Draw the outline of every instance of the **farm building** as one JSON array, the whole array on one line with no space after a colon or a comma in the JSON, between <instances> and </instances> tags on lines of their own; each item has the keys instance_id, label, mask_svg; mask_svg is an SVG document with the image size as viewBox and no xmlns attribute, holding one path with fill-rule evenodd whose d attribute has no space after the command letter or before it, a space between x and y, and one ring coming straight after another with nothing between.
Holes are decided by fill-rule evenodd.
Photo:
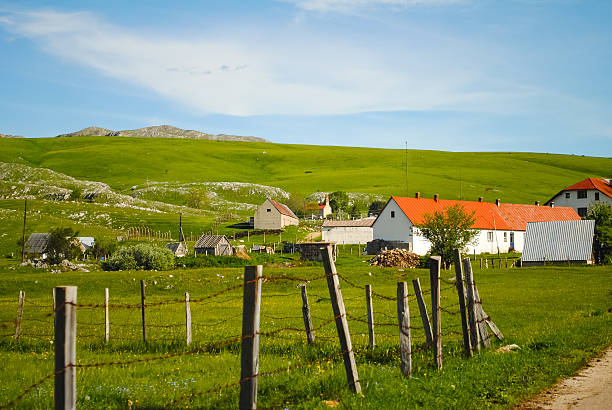
<instances>
[{"instance_id":1,"label":"farm building","mask_svg":"<svg viewBox=\"0 0 612 410\"><path fill-rule=\"evenodd\" d=\"M373 230L372 226L376 218L364 218L366 219L350 220L326 220L323 224L321 229L322 235L322 240L326 242L334 242L340 244L364 244L373 240Z\"/></svg>"},{"instance_id":2,"label":"farm building","mask_svg":"<svg viewBox=\"0 0 612 410\"><path fill-rule=\"evenodd\" d=\"M180 242L175 242L173 243L168 243L166 244L166 248L170 250L176 257L183 257L187 255L188 253L188 249L186 245L184 243Z\"/></svg>"},{"instance_id":3,"label":"farm building","mask_svg":"<svg viewBox=\"0 0 612 410\"><path fill-rule=\"evenodd\" d=\"M589 206L596 203L600 203L612 206L612 183L610 179L594 178L588 178L564 189L559 192L548 201L547 200L546 205L553 204L559 206L573 207L580 217L585 217Z\"/></svg>"},{"instance_id":4,"label":"farm building","mask_svg":"<svg viewBox=\"0 0 612 410\"><path fill-rule=\"evenodd\" d=\"M431 246L430 242L421 235L416 225L423 223L425 214L432 214L437 211L443 211L450 206L461 204L467 213L473 213L476 219L472 229L478 230L477 236L467 250L471 253L487 253L508 252L514 250L522 253L527 222L581 220L573 208L515 204L504 204L498 200L494 203L483 202L481 198L477 201L440 200L436 194L433 199L422 198L418 192L414 198L400 197L392 197L387 203L373 224L374 239L411 243L413 252L422 255L426 254Z\"/></svg>"},{"instance_id":5,"label":"farm building","mask_svg":"<svg viewBox=\"0 0 612 410\"><path fill-rule=\"evenodd\" d=\"M259 206L254 216L254 229L261 229L269 230L273 229L281 229L289 225L298 225L299 221L296 215L285 205L271 199L267 199L263 204Z\"/></svg>"},{"instance_id":6,"label":"farm building","mask_svg":"<svg viewBox=\"0 0 612 410\"><path fill-rule=\"evenodd\" d=\"M312 242L308 243L300 243L299 246L302 260L306 260L322 262L321 248L322 249L329 245L332 245L333 251L332 250L334 262L336 260L337 254L337 249L335 243L327 242Z\"/></svg>"},{"instance_id":7,"label":"farm building","mask_svg":"<svg viewBox=\"0 0 612 410\"><path fill-rule=\"evenodd\" d=\"M229 241L225 235L202 235L198 240L194 246L194 252L195 256L200 255L232 255L233 253L232 247Z\"/></svg>"},{"instance_id":8,"label":"farm building","mask_svg":"<svg viewBox=\"0 0 612 410\"><path fill-rule=\"evenodd\" d=\"M95 245L95 238L93 237L76 237L76 239L79 243L76 245L80 247L80 248L83 253L87 252L87 251Z\"/></svg>"},{"instance_id":9,"label":"farm building","mask_svg":"<svg viewBox=\"0 0 612 410\"><path fill-rule=\"evenodd\" d=\"M524 250L522 256L522 266L536 266L548 264L593 264L593 241L595 220L580 220L573 221L531 222L527 224Z\"/></svg>"},{"instance_id":10,"label":"farm building","mask_svg":"<svg viewBox=\"0 0 612 410\"><path fill-rule=\"evenodd\" d=\"M328 216L332 214L332 209L330 205L329 196L327 193L326 195L323 203L319 203L319 217L320 219L324 219Z\"/></svg>"},{"instance_id":11,"label":"farm building","mask_svg":"<svg viewBox=\"0 0 612 410\"><path fill-rule=\"evenodd\" d=\"M26 254L34 255L38 255L44 259L45 259L50 237L50 233L31 233L24 245L24 250Z\"/></svg>"}]
</instances>

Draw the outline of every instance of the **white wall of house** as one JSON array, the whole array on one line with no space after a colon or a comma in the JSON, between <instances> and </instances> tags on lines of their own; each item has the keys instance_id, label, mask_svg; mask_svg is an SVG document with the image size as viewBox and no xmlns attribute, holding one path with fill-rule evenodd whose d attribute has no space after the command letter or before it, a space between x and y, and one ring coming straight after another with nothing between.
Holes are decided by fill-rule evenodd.
<instances>
[{"instance_id":1,"label":"white wall of house","mask_svg":"<svg viewBox=\"0 0 612 410\"><path fill-rule=\"evenodd\" d=\"M322 241L327 242L334 242L338 244L364 244L373 240L373 227L362 227L322 227Z\"/></svg>"},{"instance_id":2,"label":"white wall of house","mask_svg":"<svg viewBox=\"0 0 612 410\"><path fill-rule=\"evenodd\" d=\"M612 199L598 190L591 189L587 190L583 190L582 196L584 196L584 191L586 191L586 197L578 198L579 192L582 190L570 190L564 191L557 195L552 200L556 206L573 207L580 216L584 216L588 207L596 203L601 203L612 206Z\"/></svg>"},{"instance_id":3,"label":"white wall of house","mask_svg":"<svg viewBox=\"0 0 612 410\"><path fill-rule=\"evenodd\" d=\"M280 213L280 211L267 199L263 204L259 206L254 215L254 229L281 229L286 226L291 225L298 225L300 220Z\"/></svg>"},{"instance_id":4,"label":"white wall of house","mask_svg":"<svg viewBox=\"0 0 612 410\"><path fill-rule=\"evenodd\" d=\"M394 200L392 198L383 209L373 225L373 239L381 239L389 241L398 241L411 243L413 239L412 229L413 225L408 218Z\"/></svg>"}]
</instances>

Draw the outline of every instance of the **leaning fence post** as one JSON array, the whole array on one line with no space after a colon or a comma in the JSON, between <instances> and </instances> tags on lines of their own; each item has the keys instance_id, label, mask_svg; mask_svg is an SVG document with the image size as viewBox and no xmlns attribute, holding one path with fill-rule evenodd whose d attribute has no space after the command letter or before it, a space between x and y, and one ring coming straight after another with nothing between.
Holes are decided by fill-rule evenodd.
<instances>
[{"instance_id":1,"label":"leaning fence post","mask_svg":"<svg viewBox=\"0 0 612 410\"><path fill-rule=\"evenodd\" d=\"M185 298L186 320L186 344L189 345L191 344L192 340L191 317L189 293L185 292Z\"/></svg>"},{"instance_id":2,"label":"leaning fence post","mask_svg":"<svg viewBox=\"0 0 612 410\"><path fill-rule=\"evenodd\" d=\"M369 345L370 349L374 349L375 345L374 319L373 308L372 296L372 292L371 285L365 285L366 298L367 312L367 316L369 335Z\"/></svg>"},{"instance_id":3,"label":"leaning fence post","mask_svg":"<svg viewBox=\"0 0 612 410\"><path fill-rule=\"evenodd\" d=\"M469 258L462 259L465 273L467 296L467 304L469 323L470 335L470 339L472 350L479 351L480 347L477 324L477 319L475 307L474 280L471 264Z\"/></svg>"},{"instance_id":4,"label":"leaning fence post","mask_svg":"<svg viewBox=\"0 0 612 410\"><path fill-rule=\"evenodd\" d=\"M430 276L431 286L432 308L432 321L434 362L438 370L442 368L441 320L440 297L440 280L441 256L432 256L430 259Z\"/></svg>"},{"instance_id":5,"label":"leaning fence post","mask_svg":"<svg viewBox=\"0 0 612 410\"><path fill-rule=\"evenodd\" d=\"M476 286L474 286L475 307L476 311L476 317L478 325L477 324L478 328L482 342L484 347L491 347L491 345L488 330L487 332L486 321L485 323L486 318L479 295L478 290Z\"/></svg>"},{"instance_id":6,"label":"leaning fence post","mask_svg":"<svg viewBox=\"0 0 612 410\"><path fill-rule=\"evenodd\" d=\"M55 382L54 391L55 409L76 409L76 318L77 286L65 286L63 287L56 287L56 303L57 309L55 313Z\"/></svg>"},{"instance_id":7,"label":"leaning fence post","mask_svg":"<svg viewBox=\"0 0 612 410\"><path fill-rule=\"evenodd\" d=\"M407 282L397 282L397 308L399 328L400 338L400 348L401 364L400 368L404 376L410 377L412 372L411 344L410 323L410 318L408 300L408 291Z\"/></svg>"},{"instance_id":8,"label":"leaning fence post","mask_svg":"<svg viewBox=\"0 0 612 410\"><path fill-rule=\"evenodd\" d=\"M145 289L146 285L144 280L140 280L141 290L141 303L142 319L142 323L143 339L144 343L147 343L146 318L145 320Z\"/></svg>"},{"instance_id":9,"label":"leaning fence post","mask_svg":"<svg viewBox=\"0 0 612 410\"><path fill-rule=\"evenodd\" d=\"M349 386L355 393L360 393L361 389L349 331L346 317L346 313L335 265L332 245L327 245L321 249L322 258L326 275L329 292L343 357Z\"/></svg>"},{"instance_id":10,"label":"leaning fence post","mask_svg":"<svg viewBox=\"0 0 612 410\"><path fill-rule=\"evenodd\" d=\"M421 318L422 320L427 345L431 346L433 343L432 331L431 326L427 312L425 301L424 301L420 283L420 280L417 278L412 281L416 296Z\"/></svg>"},{"instance_id":11,"label":"leaning fence post","mask_svg":"<svg viewBox=\"0 0 612 410\"><path fill-rule=\"evenodd\" d=\"M470 341L468 321L466 309L464 277L461 260L461 252L457 249L454 254L456 277L456 284L458 295L461 319L463 337L465 353L468 357L473 355Z\"/></svg>"},{"instance_id":12,"label":"leaning fence post","mask_svg":"<svg viewBox=\"0 0 612 410\"><path fill-rule=\"evenodd\" d=\"M19 339L21 332L21 327L23 315L23 309L25 296L25 292L20 290L19 295L18 314L15 333L15 337L14 335L15 340L19 340Z\"/></svg>"},{"instance_id":13,"label":"leaning fence post","mask_svg":"<svg viewBox=\"0 0 612 410\"><path fill-rule=\"evenodd\" d=\"M243 297L243 315L242 330L241 353L241 369L239 409L256 409L257 405L257 379L259 359L259 337L260 315L261 292L262 276L262 265L245 267Z\"/></svg>"},{"instance_id":14,"label":"leaning fence post","mask_svg":"<svg viewBox=\"0 0 612 410\"><path fill-rule=\"evenodd\" d=\"M307 293L306 285L300 285L301 289L301 295L303 303L302 308L303 319L307 337L307 343L312 344L315 340L315 336L313 328L308 300Z\"/></svg>"},{"instance_id":15,"label":"leaning fence post","mask_svg":"<svg viewBox=\"0 0 612 410\"><path fill-rule=\"evenodd\" d=\"M109 289L105 287L105 301L104 305L105 313L105 342L107 343L109 342L110 334L109 311Z\"/></svg>"}]
</instances>

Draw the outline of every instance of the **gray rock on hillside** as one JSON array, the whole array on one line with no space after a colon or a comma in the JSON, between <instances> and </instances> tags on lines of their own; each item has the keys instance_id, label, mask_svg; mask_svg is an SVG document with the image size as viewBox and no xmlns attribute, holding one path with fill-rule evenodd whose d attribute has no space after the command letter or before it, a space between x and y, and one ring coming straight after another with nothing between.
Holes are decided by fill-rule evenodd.
<instances>
[{"instance_id":1,"label":"gray rock on hillside","mask_svg":"<svg viewBox=\"0 0 612 410\"><path fill-rule=\"evenodd\" d=\"M25 138L22 136L20 136L8 134L1 134L0 132L0 138Z\"/></svg>"}]
</instances>

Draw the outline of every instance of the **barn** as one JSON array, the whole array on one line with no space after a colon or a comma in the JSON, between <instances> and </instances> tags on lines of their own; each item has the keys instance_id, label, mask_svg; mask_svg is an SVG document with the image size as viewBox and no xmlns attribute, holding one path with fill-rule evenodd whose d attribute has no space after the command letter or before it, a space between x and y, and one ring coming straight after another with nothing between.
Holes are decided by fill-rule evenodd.
<instances>
[{"instance_id":1,"label":"barn","mask_svg":"<svg viewBox=\"0 0 612 410\"><path fill-rule=\"evenodd\" d=\"M31 233L24 245L24 253L31 255L37 255L45 259L50 237L51 235L48 233Z\"/></svg>"},{"instance_id":2,"label":"barn","mask_svg":"<svg viewBox=\"0 0 612 410\"><path fill-rule=\"evenodd\" d=\"M176 257L183 257L187 255L188 253L188 249L186 245L184 243L180 242L175 242L173 243L168 243L166 244L166 248L170 250Z\"/></svg>"},{"instance_id":3,"label":"barn","mask_svg":"<svg viewBox=\"0 0 612 410\"><path fill-rule=\"evenodd\" d=\"M595 220L578 220L571 221L531 222L527 224L525 240L525 246L522 256L522 266L537 266L549 264L593 264L593 241Z\"/></svg>"},{"instance_id":4,"label":"barn","mask_svg":"<svg viewBox=\"0 0 612 410\"><path fill-rule=\"evenodd\" d=\"M289 225L299 225L299 220L289 207L274 200L270 199L266 199L263 204L259 206L254 215L254 228L266 230L281 229Z\"/></svg>"},{"instance_id":5,"label":"barn","mask_svg":"<svg viewBox=\"0 0 612 410\"><path fill-rule=\"evenodd\" d=\"M200 255L232 255L233 253L232 246L228 239L225 235L202 235L198 240L194 246L194 252L195 256Z\"/></svg>"},{"instance_id":6,"label":"barn","mask_svg":"<svg viewBox=\"0 0 612 410\"><path fill-rule=\"evenodd\" d=\"M376 218L364 218L366 219L348 220L326 220L323 224L321 229L322 235L322 240L328 242L334 242L338 244L365 244L373 240L373 230L372 226Z\"/></svg>"},{"instance_id":7,"label":"barn","mask_svg":"<svg viewBox=\"0 0 612 410\"><path fill-rule=\"evenodd\" d=\"M422 198L418 192L414 198L402 197L391 197L373 224L374 240L379 239L407 243L411 243L413 251L420 255L426 255L432 244L420 234L416 226L424 222L424 216L439 211L443 211L450 206L461 204L467 213L473 213L476 219L473 228L478 230L477 236L467 250L471 253L491 253L515 251L522 252L524 245L526 227L528 222L564 221L569 220L581 220L573 208L563 207L516 204L505 204L498 200L493 203L484 202L481 198L477 201L441 200L436 194L433 199Z\"/></svg>"}]
</instances>

